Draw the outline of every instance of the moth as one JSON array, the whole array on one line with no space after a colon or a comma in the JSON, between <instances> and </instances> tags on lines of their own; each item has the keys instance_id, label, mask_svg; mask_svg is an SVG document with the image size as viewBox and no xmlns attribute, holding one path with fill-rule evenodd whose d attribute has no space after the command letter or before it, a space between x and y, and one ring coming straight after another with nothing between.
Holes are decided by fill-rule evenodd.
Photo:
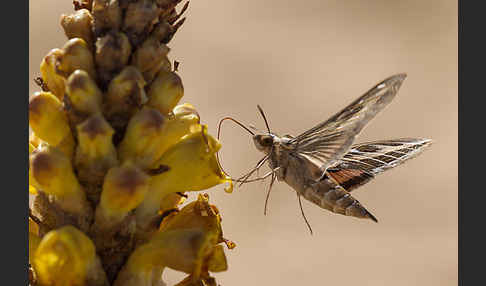
<instances>
[{"instance_id":1,"label":"moth","mask_svg":"<svg viewBox=\"0 0 486 286\"><path fill-rule=\"evenodd\" d=\"M230 117L223 118L220 122L218 133L218 139L221 123L229 118L252 134L255 147L265 155L251 171L236 181L242 183L263 180L271 176L270 183L265 203L265 215L269 195L275 180L284 182L294 189L297 195L303 218L312 234L312 229L306 218L302 208L302 197L320 207L333 213L360 218L370 219L377 222L376 217L367 210L352 194L355 189L367 183L380 173L395 167L416 156L432 143L431 139L411 138L404 138L353 144L357 136L368 123L395 98L401 85L406 78L406 74L396 74L380 82L360 97L332 117L295 137L288 135L280 136L271 132L265 115L261 107L257 106L259 111L263 118L268 132L255 133L242 124ZM255 179L249 178L267 162L271 171L263 176Z\"/></svg>"}]
</instances>

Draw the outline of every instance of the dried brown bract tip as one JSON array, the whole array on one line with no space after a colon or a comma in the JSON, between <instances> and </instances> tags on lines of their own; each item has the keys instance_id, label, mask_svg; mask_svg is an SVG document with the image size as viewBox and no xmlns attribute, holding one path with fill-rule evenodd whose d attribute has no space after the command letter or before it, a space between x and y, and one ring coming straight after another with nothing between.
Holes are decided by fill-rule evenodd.
<instances>
[{"instance_id":1,"label":"dried brown bract tip","mask_svg":"<svg viewBox=\"0 0 486 286\"><path fill-rule=\"evenodd\" d=\"M133 3L129 3L126 10L125 15L123 26L123 31L125 31L130 41L134 46L140 44L143 40L149 34L152 29L154 24L158 21L158 17L160 13L160 8L151 0L140 0Z\"/></svg>"}]
</instances>

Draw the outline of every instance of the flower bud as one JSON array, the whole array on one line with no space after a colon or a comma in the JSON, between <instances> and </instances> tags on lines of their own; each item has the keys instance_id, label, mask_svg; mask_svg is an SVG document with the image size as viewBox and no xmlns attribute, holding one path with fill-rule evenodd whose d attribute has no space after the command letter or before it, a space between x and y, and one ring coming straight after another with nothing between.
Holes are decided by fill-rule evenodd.
<instances>
[{"instance_id":1,"label":"flower bud","mask_svg":"<svg viewBox=\"0 0 486 286\"><path fill-rule=\"evenodd\" d=\"M68 78L66 87L66 91L69 101L76 113L81 113L86 117L96 113L101 112L101 107L103 94L98 87L96 83L89 75L86 71L82 70L76 70Z\"/></svg>"},{"instance_id":2,"label":"flower bud","mask_svg":"<svg viewBox=\"0 0 486 286\"><path fill-rule=\"evenodd\" d=\"M76 38L80 38L84 40L90 48L92 46L94 39L92 28L93 17L88 9L81 9L70 15L62 15L60 22L63 28L66 35L69 39Z\"/></svg>"},{"instance_id":3,"label":"flower bud","mask_svg":"<svg viewBox=\"0 0 486 286\"><path fill-rule=\"evenodd\" d=\"M35 195L36 193L37 195L37 190L34 186L35 183L32 177L32 174L29 167L29 194ZM30 143L29 144L29 155L35 150L35 146ZM30 228L30 218L29 220L29 230Z\"/></svg>"},{"instance_id":4,"label":"flower bud","mask_svg":"<svg viewBox=\"0 0 486 286\"><path fill-rule=\"evenodd\" d=\"M74 142L67 117L63 109L62 103L50 92L36 92L29 100L29 124L37 136L51 145L56 146L64 152L68 157L72 156L74 146Z\"/></svg>"},{"instance_id":5,"label":"flower bud","mask_svg":"<svg viewBox=\"0 0 486 286\"><path fill-rule=\"evenodd\" d=\"M56 64L56 72L61 75L65 78L68 78L75 70L79 69L84 70L89 74L91 78L96 78L96 73L93 56L88 45L83 39L79 38L73 38L66 43L63 48L63 53Z\"/></svg>"},{"instance_id":6,"label":"flower bud","mask_svg":"<svg viewBox=\"0 0 486 286\"><path fill-rule=\"evenodd\" d=\"M119 155L122 162L131 161L139 165L142 169L146 169L153 165L157 159L161 155L159 151L159 146L165 139L164 127L166 120L157 110L150 108L144 108L133 116L129 123L124 137L118 148Z\"/></svg>"},{"instance_id":7,"label":"flower bud","mask_svg":"<svg viewBox=\"0 0 486 286\"><path fill-rule=\"evenodd\" d=\"M131 64L137 67L143 75L147 82L151 82L154 78L157 73L161 70L170 70L170 63L167 58L167 55L170 49L164 44L161 44L158 40L153 37L149 37L134 53L131 60Z\"/></svg>"},{"instance_id":8,"label":"flower bud","mask_svg":"<svg viewBox=\"0 0 486 286\"><path fill-rule=\"evenodd\" d=\"M29 225L29 233L32 233L36 235L39 235L39 227L36 222L35 222L29 217L28 221Z\"/></svg>"},{"instance_id":9,"label":"flower bud","mask_svg":"<svg viewBox=\"0 0 486 286\"><path fill-rule=\"evenodd\" d=\"M38 235L34 233L29 231L29 238L28 236L29 242L29 254L28 252L29 258L29 262L32 262L33 260L34 254L38 247L41 241L41 239ZM30 228L30 223L29 226Z\"/></svg>"},{"instance_id":10,"label":"flower bud","mask_svg":"<svg viewBox=\"0 0 486 286\"><path fill-rule=\"evenodd\" d=\"M102 37L98 38L95 45L96 46L95 59L99 75L104 83L108 83L112 79L114 74L122 69L127 64L131 54L131 46L127 37L124 33L112 31Z\"/></svg>"},{"instance_id":11,"label":"flower bud","mask_svg":"<svg viewBox=\"0 0 486 286\"><path fill-rule=\"evenodd\" d=\"M132 66L127 66L110 82L106 96L105 109L105 113L109 119L114 117L129 118L135 114L139 109L141 105L145 103L147 99L144 88L145 82L142 75L138 70L138 69ZM126 121L124 121L125 125Z\"/></svg>"},{"instance_id":12,"label":"flower bud","mask_svg":"<svg viewBox=\"0 0 486 286\"><path fill-rule=\"evenodd\" d=\"M94 18L94 30L96 35L99 36L100 33L106 30L118 30L121 25L122 21L122 11L119 5L119 1L113 0L92 0L92 11Z\"/></svg>"},{"instance_id":13,"label":"flower bud","mask_svg":"<svg viewBox=\"0 0 486 286\"><path fill-rule=\"evenodd\" d=\"M91 285L106 285L107 282L96 255L96 251L93 243L86 235L72 226L66 226L59 229L51 231L44 236L35 252L32 263L39 280L42 285L86 285L86 281L89 280Z\"/></svg>"},{"instance_id":14,"label":"flower bud","mask_svg":"<svg viewBox=\"0 0 486 286\"><path fill-rule=\"evenodd\" d=\"M157 76L151 84L148 93L149 100L146 104L159 110L163 115L169 114L183 96L183 87L182 82L180 78L175 72L162 70L157 74Z\"/></svg>"},{"instance_id":15,"label":"flower bud","mask_svg":"<svg viewBox=\"0 0 486 286\"><path fill-rule=\"evenodd\" d=\"M134 216L130 215L130 211L137 207L144 198L148 190L150 177L135 166L131 164L125 164L120 167L115 167L109 170L105 178L100 202L96 210L95 217L95 221L91 229L91 233L97 247L98 252L104 261L116 261L113 263L119 263L125 260L124 252L113 253L111 248L124 249L132 249L132 237L136 230ZM108 271L109 275L113 274L112 271ZM123 229L122 233L119 229Z\"/></svg>"},{"instance_id":16,"label":"flower bud","mask_svg":"<svg viewBox=\"0 0 486 286\"><path fill-rule=\"evenodd\" d=\"M100 204L99 206L107 216L116 216L125 215L130 211L136 208L143 200L148 191L150 177L134 165L130 164L124 164L123 166L110 169L107 174L104 181Z\"/></svg>"},{"instance_id":17,"label":"flower bud","mask_svg":"<svg viewBox=\"0 0 486 286\"><path fill-rule=\"evenodd\" d=\"M138 45L146 34L146 31L150 31L157 18L159 14L159 10L156 4L151 0L140 0L135 2L129 3L126 10L122 28L127 34L130 40L133 45Z\"/></svg>"},{"instance_id":18,"label":"flower bud","mask_svg":"<svg viewBox=\"0 0 486 286\"><path fill-rule=\"evenodd\" d=\"M35 181L33 177L33 175L31 170L29 167L29 194L34 195L38 194L37 193L38 185Z\"/></svg>"},{"instance_id":19,"label":"flower bud","mask_svg":"<svg viewBox=\"0 0 486 286\"><path fill-rule=\"evenodd\" d=\"M90 185L100 185L107 171L118 163L116 149L112 141L112 137L114 133L113 129L103 117L102 114L98 113L90 117L81 124L76 127L78 136L78 144L74 160L74 163L78 173L77 174L81 182ZM91 196L95 196L90 199L97 202L100 194L95 194L87 193Z\"/></svg>"},{"instance_id":20,"label":"flower bud","mask_svg":"<svg viewBox=\"0 0 486 286\"><path fill-rule=\"evenodd\" d=\"M30 155L30 167L33 178L43 192L55 196L62 206L64 210L81 215L87 215L87 203L84 192L73 171L71 161L60 151L56 147L44 146Z\"/></svg>"},{"instance_id":21,"label":"flower bud","mask_svg":"<svg viewBox=\"0 0 486 286\"><path fill-rule=\"evenodd\" d=\"M65 88L65 78L57 72L57 64L64 52L60 49L53 49L44 57L42 61L40 66L40 70L42 77L43 81L47 86L50 92L51 92L58 98L62 100L64 96Z\"/></svg>"}]
</instances>

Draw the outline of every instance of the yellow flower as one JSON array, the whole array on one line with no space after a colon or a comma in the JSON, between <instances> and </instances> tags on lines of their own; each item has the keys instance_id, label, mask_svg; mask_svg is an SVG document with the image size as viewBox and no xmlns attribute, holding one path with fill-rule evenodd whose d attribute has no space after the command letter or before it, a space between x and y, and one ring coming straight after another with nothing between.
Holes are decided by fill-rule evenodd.
<instances>
[{"instance_id":1,"label":"yellow flower","mask_svg":"<svg viewBox=\"0 0 486 286\"><path fill-rule=\"evenodd\" d=\"M34 188L35 182L33 180L32 174L29 167L29 194L35 195L36 193L37 195L37 190L35 186ZM34 151L36 147L31 143L29 141L29 154L30 154Z\"/></svg>"},{"instance_id":2,"label":"yellow flower","mask_svg":"<svg viewBox=\"0 0 486 286\"><path fill-rule=\"evenodd\" d=\"M105 178L99 206L107 216L119 216L127 213L138 206L142 201L148 191L149 181L150 177L135 166L129 163L119 167L110 168Z\"/></svg>"},{"instance_id":3,"label":"yellow flower","mask_svg":"<svg viewBox=\"0 0 486 286\"><path fill-rule=\"evenodd\" d=\"M129 258L114 285L119 285L123 282L130 281L131 283L122 285L153 285L160 280L163 269L167 267L190 274L189 280L193 282L210 279L208 271L218 272L227 270L227 262L222 246L218 244L225 241L222 237L221 219L217 209L208 203L208 195L199 195L197 201L190 203L174 215L165 218L158 232L146 243L138 247Z\"/></svg>"},{"instance_id":4,"label":"yellow flower","mask_svg":"<svg viewBox=\"0 0 486 286\"><path fill-rule=\"evenodd\" d=\"M124 138L119 147L119 155L122 162L129 160L133 161L143 169L152 168L156 168L161 165L156 163L167 150L181 140L184 136L201 130L199 122L199 115L193 106L189 104L184 104L175 107L170 117L162 115L157 109L147 107L138 112L132 119L129 124Z\"/></svg>"},{"instance_id":5,"label":"yellow flower","mask_svg":"<svg viewBox=\"0 0 486 286\"><path fill-rule=\"evenodd\" d=\"M29 221L28 219L29 225L29 261L32 261L33 255L38 247L40 243L41 239L39 236L39 227L29 216Z\"/></svg>"},{"instance_id":6,"label":"yellow flower","mask_svg":"<svg viewBox=\"0 0 486 286\"><path fill-rule=\"evenodd\" d=\"M33 266L37 276L42 285L85 285L85 281L90 273L90 269L96 265L96 254L95 247L91 240L83 233L72 226L66 226L59 229L51 231L43 237L34 254L32 261Z\"/></svg>"},{"instance_id":7,"label":"yellow flower","mask_svg":"<svg viewBox=\"0 0 486 286\"><path fill-rule=\"evenodd\" d=\"M165 152L156 165L164 165L169 166L170 171L154 177L152 185L155 190L169 190L172 192L197 191L210 188L221 183L227 183L230 185L224 190L232 193L232 183L231 178L225 175L220 168L217 161L216 154L222 145L213 137L207 134L207 126L203 125L201 132L190 134L182 138L180 142Z\"/></svg>"},{"instance_id":8,"label":"yellow flower","mask_svg":"<svg viewBox=\"0 0 486 286\"><path fill-rule=\"evenodd\" d=\"M166 71L162 70L158 74L152 83L148 92L149 101L146 104L157 109L163 114L169 114L177 104L183 95L183 87L181 78L174 72L170 71Z\"/></svg>"},{"instance_id":9,"label":"yellow flower","mask_svg":"<svg viewBox=\"0 0 486 286\"><path fill-rule=\"evenodd\" d=\"M181 141L167 150L162 156L156 165L164 165L169 167L169 171L153 177L152 180L150 190L145 200L137 210L137 221L147 221L147 217L156 215L161 203L162 199L169 194L178 192L197 191L207 189L219 184L226 183L230 185L224 189L227 192L232 192L233 185L230 177L226 176L220 168L216 158L216 152L221 148L221 144L214 138L207 134L207 127L204 125L200 132L187 135L182 138Z\"/></svg>"},{"instance_id":10,"label":"yellow flower","mask_svg":"<svg viewBox=\"0 0 486 286\"><path fill-rule=\"evenodd\" d=\"M61 101L50 92L36 92L29 100L29 124L30 126L38 137L52 146L56 146L65 153L68 157L72 156L74 149L74 141L66 114L65 115Z\"/></svg>"}]
</instances>

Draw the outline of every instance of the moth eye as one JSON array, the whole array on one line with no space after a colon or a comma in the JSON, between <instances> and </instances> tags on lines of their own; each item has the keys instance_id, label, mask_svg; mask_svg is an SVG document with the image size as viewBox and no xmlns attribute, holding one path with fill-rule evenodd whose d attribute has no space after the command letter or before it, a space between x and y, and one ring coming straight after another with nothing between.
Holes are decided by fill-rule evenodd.
<instances>
[{"instance_id":1,"label":"moth eye","mask_svg":"<svg viewBox=\"0 0 486 286\"><path fill-rule=\"evenodd\" d=\"M263 139L263 144L266 145L271 145L273 141L270 137L266 137L264 138Z\"/></svg>"}]
</instances>

